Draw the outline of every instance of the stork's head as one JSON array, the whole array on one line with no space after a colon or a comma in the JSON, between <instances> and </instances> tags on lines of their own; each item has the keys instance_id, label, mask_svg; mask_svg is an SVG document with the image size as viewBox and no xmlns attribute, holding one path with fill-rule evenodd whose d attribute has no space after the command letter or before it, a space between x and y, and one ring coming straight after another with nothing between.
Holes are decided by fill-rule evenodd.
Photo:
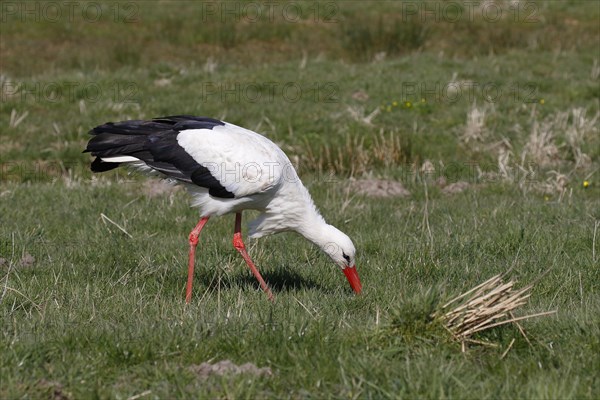
<instances>
[{"instance_id":1,"label":"stork's head","mask_svg":"<svg viewBox=\"0 0 600 400\"><path fill-rule=\"evenodd\" d=\"M362 286L356 270L355 259L355 255L356 251L352 241L348 236L330 224L325 229L325 237L326 239L321 245L322 250L340 267L346 276L353 290L358 294L362 291Z\"/></svg>"}]
</instances>

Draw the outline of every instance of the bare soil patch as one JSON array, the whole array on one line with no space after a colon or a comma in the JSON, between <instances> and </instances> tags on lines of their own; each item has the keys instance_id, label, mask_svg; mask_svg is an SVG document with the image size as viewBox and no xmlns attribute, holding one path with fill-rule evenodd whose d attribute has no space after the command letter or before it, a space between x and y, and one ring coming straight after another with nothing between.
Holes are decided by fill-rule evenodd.
<instances>
[{"instance_id":1,"label":"bare soil patch","mask_svg":"<svg viewBox=\"0 0 600 400\"><path fill-rule=\"evenodd\" d=\"M218 376L246 374L257 376L272 376L273 374L272 370L267 367L259 367L252 363L246 363L238 366L229 360L223 360L215 363L211 363L205 362L199 365L193 365L188 368L201 379L206 379L214 375Z\"/></svg>"},{"instance_id":2,"label":"bare soil patch","mask_svg":"<svg viewBox=\"0 0 600 400\"><path fill-rule=\"evenodd\" d=\"M411 193L398 181L389 180L367 179L360 180L357 180L351 183L352 190L370 197L377 197L381 198L388 197L405 197L410 196Z\"/></svg>"},{"instance_id":3,"label":"bare soil patch","mask_svg":"<svg viewBox=\"0 0 600 400\"><path fill-rule=\"evenodd\" d=\"M24 267L29 267L33 266L36 260L31 254L27 253L25 253L19 262L19 266Z\"/></svg>"},{"instance_id":4,"label":"bare soil patch","mask_svg":"<svg viewBox=\"0 0 600 400\"><path fill-rule=\"evenodd\" d=\"M49 381L45 379L41 379L37 384L38 388L42 391L48 394L48 399L53 400L68 400L72 398L69 393L65 391L63 385L56 381Z\"/></svg>"},{"instance_id":5,"label":"bare soil patch","mask_svg":"<svg viewBox=\"0 0 600 400\"><path fill-rule=\"evenodd\" d=\"M464 181L460 181L449 184L441 189L442 193L448 195L460 193L467 189L470 185L468 182Z\"/></svg>"}]
</instances>

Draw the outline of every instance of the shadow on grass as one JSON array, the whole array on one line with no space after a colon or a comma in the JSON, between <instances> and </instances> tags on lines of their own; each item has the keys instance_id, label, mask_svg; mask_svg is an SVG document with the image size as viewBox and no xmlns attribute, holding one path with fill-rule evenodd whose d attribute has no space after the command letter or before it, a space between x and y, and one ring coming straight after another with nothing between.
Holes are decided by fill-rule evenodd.
<instances>
[{"instance_id":1,"label":"shadow on grass","mask_svg":"<svg viewBox=\"0 0 600 400\"><path fill-rule=\"evenodd\" d=\"M272 291L276 293L295 291L304 289L307 290L317 290L323 292L329 292L332 290L311 279L305 278L293 271L285 269L272 271L261 273L265 281ZM217 290L219 286L226 289L237 288L244 288L249 287L254 288L259 287L259 283L253 275L249 273L236 271L235 273L229 276L209 271L195 273L195 278L196 282L212 290Z\"/></svg>"}]
</instances>

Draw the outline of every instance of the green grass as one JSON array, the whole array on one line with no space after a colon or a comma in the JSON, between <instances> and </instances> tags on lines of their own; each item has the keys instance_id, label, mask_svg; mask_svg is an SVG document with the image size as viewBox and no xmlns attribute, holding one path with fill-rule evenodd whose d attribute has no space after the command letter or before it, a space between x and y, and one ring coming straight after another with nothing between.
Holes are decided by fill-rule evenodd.
<instances>
[{"instance_id":1,"label":"green grass","mask_svg":"<svg viewBox=\"0 0 600 400\"><path fill-rule=\"evenodd\" d=\"M586 131L579 146L592 162L576 169L566 130L556 129L557 160L545 167L526 157L536 174L528 182L478 175L476 167L497 173L498 141L508 140L512 154L509 165L516 170L533 125L584 107L588 121L600 110L597 74L599 7L593 2L535 2L539 23L487 22L480 18L468 23L403 21L400 3L327 2L336 6L337 22L291 22L279 17L270 22L202 20L201 11L192 2L178 2L176 7L136 4L138 20L130 24L107 15L96 24L81 20L3 22L0 38L2 99L0 106L0 259L0 398L29 398L126 398L144 393L143 398L596 398L600 396L600 139L597 131ZM212 219L201 237L192 304L184 305L188 233L199 217L183 190L151 197L145 193L144 178L119 171L92 179L88 156L82 153L89 128L107 121L180 113L216 116L266 134L280 144L295 162L324 216L354 239L364 295L353 297L342 274L321 252L293 233L258 240L249 250L277 298L271 305L232 246L233 216ZM430 316L442 302L508 269L522 287L546 273L519 315L557 309L556 315L522 322L531 344L512 326L499 327L477 336L499 347L471 346L465 353ZM406 84L443 87L453 80L500 87L504 96L489 104L480 90L452 101L429 94L402 92ZM201 379L189 367L225 359L272 368L273 377L230 376ZM412 192L410 197L374 199L352 192L350 177L399 179ZM487 111L485 139L476 145L460 142L472 103ZM466 180L472 185L462 193L446 196L434 182L440 175L451 181ZM565 190L540 190L554 170L567 176ZM349 106L366 116L378 107L382 111L368 125L352 116ZM414 172L428 159L437 169L432 177ZM290 82L302 92L294 102L281 89ZM398 139L400 150L378 142L380 133ZM102 218L102 213L123 227L131 238ZM20 263L28 253L36 260L30 265ZM306 12L315 3L297 2ZM366 100L354 96L359 90L369 94ZM226 94L235 84L237 97Z\"/></svg>"},{"instance_id":2,"label":"green grass","mask_svg":"<svg viewBox=\"0 0 600 400\"><path fill-rule=\"evenodd\" d=\"M338 208L341 187L317 184L311 188L328 219L352 234L359 250L359 269L365 289L363 296L351 296L343 276L316 250L291 233L263 240L251 251L278 299L270 305L230 244L232 217L212 221L203 234L192 305L184 306L186 234L196 215L180 191L170 206L169 196L147 199L134 190L139 185L132 183L123 188L55 185L7 186L2 205L13 214L8 219L3 212L3 248L9 249L15 264L26 251L37 259L33 267L14 267L9 278L9 290L3 300L3 329L2 352L3 397L39 394L41 379L59 382L75 397L127 397L148 389L158 397L186 395L249 397L263 396L320 397L325 396L470 397L593 398L600 388L597 376L600 342L597 263L592 262L592 214L597 212L598 201L580 191L571 204L551 204L538 198L523 198L509 189L505 194L488 189L452 197L433 196L429 205L433 241L430 245L422 225L423 203L404 200L369 201L357 198L342 214ZM549 275L537 284L525 313L558 309L558 315L524 323L533 345L529 346L514 328L499 328L485 335L500 348L471 348L466 354L427 318L441 299L457 294L514 265L513 276L525 284L549 269ZM274 369L273 378L236 377L198 381L187 367L210 360L230 359L238 363L251 362ZM133 235L132 240L98 217L103 211ZM499 358L513 337L517 342L504 360Z\"/></svg>"}]
</instances>

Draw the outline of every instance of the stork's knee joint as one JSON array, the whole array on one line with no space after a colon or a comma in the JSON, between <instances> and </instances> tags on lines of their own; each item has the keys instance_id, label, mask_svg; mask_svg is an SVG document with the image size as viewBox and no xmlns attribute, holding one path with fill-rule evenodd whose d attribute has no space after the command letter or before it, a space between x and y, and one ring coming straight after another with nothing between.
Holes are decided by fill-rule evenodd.
<instances>
[{"instance_id":1,"label":"stork's knee joint","mask_svg":"<svg viewBox=\"0 0 600 400\"><path fill-rule=\"evenodd\" d=\"M245 248L245 246L242 239L240 234L234 234L233 241L233 245L236 249L240 250Z\"/></svg>"}]
</instances>

